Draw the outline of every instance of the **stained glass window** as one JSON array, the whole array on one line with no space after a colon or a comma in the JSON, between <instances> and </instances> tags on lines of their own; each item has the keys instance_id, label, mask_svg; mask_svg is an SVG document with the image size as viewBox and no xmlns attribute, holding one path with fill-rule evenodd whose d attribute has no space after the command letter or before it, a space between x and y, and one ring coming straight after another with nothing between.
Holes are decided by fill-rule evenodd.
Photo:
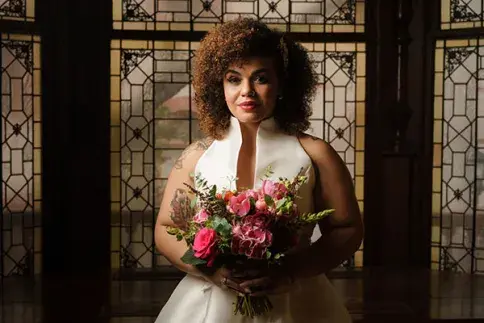
<instances>
[{"instance_id":1,"label":"stained glass window","mask_svg":"<svg viewBox=\"0 0 484 323\"><path fill-rule=\"evenodd\" d=\"M448 29L484 27L484 2L481 0L441 0L441 29Z\"/></svg>"},{"instance_id":2,"label":"stained glass window","mask_svg":"<svg viewBox=\"0 0 484 323\"><path fill-rule=\"evenodd\" d=\"M320 80L312 107L313 111L310 133L327 141L338 153L345 162L353 178L357 197L361 211L363 212L364 180L364 153L365 123L365 66L366 56L364 43L313 43L304 45L308 50L319 74ZM362 267L362 250L355 254L354 259L344 265Z\"/></svg>"},{"instance_id":3,"label":"stained glass window","mask_svg":"<svg viewBox=\"0 0 484 323\"><path fill-rule=\"evenodd\" d=\"M113 0L113 28L119 30L166 30L205 31L210 29L215 25L243 16L259 19L273 27L292 32L364 32L364 0L281 0L277 1L261 0L128 0Z\"/></svg>"},{"instance_id":4,"label":"stained glass window","mask_svg":"<svg viewBox=\"0 0 484 323\"><path fill-rule=\"evenodd\" d=\"M168 264L155 250L153 239L153 228L164 186L170 170L185 147L201 137L198 127L197 110L192 98L192 88L190 84L191 60L198 46L198 42L169 41L113 40L111 55L111 111L112 235L112 268L141 267L154 267ZM358 199L363 211L365 96L365 45L361 43L304 43L316 63L320 78L317 95L313 103L312 133L330 142L347 163L355 182ZM348 266L362 266L362 250L348 262Z\"/></svg>"},{"instance_id":5,"label":"stained glass window","mask_svg":"<svg viewBox=\"0 0 484 323\"><path fill-rule=\"evenodd\" d=\"M434 138L432 212L432 268L471 273L484 273L484 119L484 39L467 39L465 40L440 40L436 42L434 100Z\"/></svg>"},{"instance_id":6,"label":"stained glass window","mask_svg":"<svg viewBox=\"0 0 484 323\"><path fill-rule=\"evenodd\" d=\"M0 19L11 20L30 21L34 21L35 11L35 0L0 0Z\"/></svg>"},{"instance_id":7,"label":"stained glass window","mask_svg":"<svg viewBox=\"0 0 484 323\"><path fill-rule=\"evenodd\" d=\"M0 126L2 139L2 151L1 155L2 167L2 219L0 223L1 238L0 243L1 248L0 269L3 276L20 275L37 272L41 269L41 220L40 216L41 202L41 135L40 45L38 36L22 35L10 35L2 34L0 59L1 63L1 91L2 121Z\"/></svg>"}]
</instances>

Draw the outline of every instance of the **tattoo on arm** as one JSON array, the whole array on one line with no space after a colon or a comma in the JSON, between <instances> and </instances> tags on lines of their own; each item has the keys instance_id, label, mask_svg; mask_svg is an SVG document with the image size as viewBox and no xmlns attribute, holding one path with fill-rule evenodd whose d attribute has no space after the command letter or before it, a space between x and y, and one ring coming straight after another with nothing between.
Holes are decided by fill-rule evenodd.
<instances>
[{"instance_id":1,"label":"tattoo on arm","mask_svg":"<svg viewBox=\"0 0 484 323\"><path fill-rule=\"evenodd\" d=\"M206 151L210 146L214 140L212 138L208 137L207 137L191 144L183 151L181 155L176 161L174 165L175 169L179 169L183 168L183 162L190 153L194 151Z\"/></svg>"},{"instance_id":2,"label":"tattoo on arm","mask_svg":"<svg viewBox=\"0 0 484 323\"><path fill-rule=\"evenodd\" d=\"M176 226L184 230L187 226L187 222L194 216L194 211L190 206L191 202L187 192L183 189L177 189L171 202L172 211L171 212L170 217Z\"/></svg>"}]
</instances>

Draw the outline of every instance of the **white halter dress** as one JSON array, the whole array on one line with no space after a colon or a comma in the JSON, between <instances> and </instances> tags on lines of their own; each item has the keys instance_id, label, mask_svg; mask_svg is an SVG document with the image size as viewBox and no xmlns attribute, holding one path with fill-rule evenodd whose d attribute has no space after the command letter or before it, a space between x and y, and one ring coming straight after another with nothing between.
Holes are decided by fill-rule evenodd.
<instances>
[{"instance_id":1,"label":"white halter dress","mask_svg":"<svg viewBox=\"0 0 484 323\"><path fill-rule=\"evenodd\" d=\"M154 323L321 323L346 323L351 321L347 310L326 276L322 275L296 281L292 290L287 293L270 297L274 308L268 315L252 318L233 314L233 303L237 296L232 290L223 290L217 286L191 275L185 276L176 288ZM302 168L308 178L308 182L302 186L299 195L303 198L297 202L301 212L313 212L313 190L315 183L315 174L311 160L296 137L286 135L279 131L273 118L263 120L259 127L256 142L256 157L254 187L259 188L268 166L272 168L272 179L276 180L280 177L294 178ZM218 189L228 188L235 189L235 183L231 180L236 177L238 156L242 141L239 121L233 116L228 134L223 140L213 142L196 164L195 173L200 173L210 186L216 184ZM310 244L314 227L310 227L301 238L301 244Z\"/></svg>"}]
</instances>

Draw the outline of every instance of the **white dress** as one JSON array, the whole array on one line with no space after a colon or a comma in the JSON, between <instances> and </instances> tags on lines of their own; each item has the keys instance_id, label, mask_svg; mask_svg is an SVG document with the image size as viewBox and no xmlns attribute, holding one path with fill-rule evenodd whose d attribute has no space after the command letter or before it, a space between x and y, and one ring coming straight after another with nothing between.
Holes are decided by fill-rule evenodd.
<instances>
[{"instance_id":1,"label":"white dress","mask_svg":"<svg viewBox=\"0 0 484 323\"><path fill-rule=\"evenodd\" d=\"M269 297L274 307L268 315L252 318L233 314L233 305L236 295L233 291L223 290L217 286L191 275L185 276L176 288L154 323L319 323L346 323L352 321L342 301L325 275L318 276L296 281L292 290L287 293ZM311 212L313 208L313 188L315 183L314 172L311 160L296 137L286 135L278 131L274 118L262 121L257 134L255 173L254 186L259 188L267 167L271 165L273 173L272 177L275 181L280 177L294 178L302 168L308 177L308 182L302 186L299 195L303 198L297 202L301 212ZM220 189L227 187L235 188L230 179L236 178L238 155L242 141L239 122L236 118L232 117L229 132L225 139L213 143L200 158L195 169L195 173L200 173L210 186L214 184ZM318 233L313 234L314 227L310 227L300 241L308 245Z\"/></svg>"}]
</instances>

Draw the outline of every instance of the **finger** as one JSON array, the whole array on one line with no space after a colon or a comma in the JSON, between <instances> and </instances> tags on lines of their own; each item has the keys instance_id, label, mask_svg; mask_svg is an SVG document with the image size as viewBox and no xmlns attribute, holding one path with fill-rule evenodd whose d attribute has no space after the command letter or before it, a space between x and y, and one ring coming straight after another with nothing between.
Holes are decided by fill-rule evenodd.
<instances>
[{"instance_id":1,"label":"finger","mask_svg":"<svg viewBox=\"0 0 484 323\"><path fill-rule=\"evenodd\" d=\"M220 283L228 288L241 293L244 293L244 289L242 289L239 285L239 284L232 280L228 278L227 278Z\"/></svg>"},{"instance_id":2,"label":"finger","mask_svg":"<svg viewBox=\"0 0 484 323\"><path fill-rule=\"evenodd\" d=\"M265 276L264 277L248 280L240 284L240 288L249 293L254 289L259 288L257 289L262 288L269 285L271 281L269 277Z\"/></svg>"}]
</instances>

